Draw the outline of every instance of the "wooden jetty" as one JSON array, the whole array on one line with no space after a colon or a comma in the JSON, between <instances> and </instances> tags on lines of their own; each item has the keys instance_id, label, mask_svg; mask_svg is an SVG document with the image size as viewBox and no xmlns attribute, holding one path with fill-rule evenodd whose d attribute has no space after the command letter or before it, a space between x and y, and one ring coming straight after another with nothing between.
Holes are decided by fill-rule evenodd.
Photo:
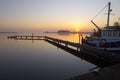
<instances>
[{"instance_id":1,"label":"wooden jetty","mask_svg":"<svg viewBox=\"0 0 120 80\"><path fill-rule=\"evenodd\" d=\"M66 51L73 54L74 55L78 57L80 57L81 54L86 54L90 56L92 56L92 58L97 58L95 59L101 60L106 64L108 63L112 65L115 64L119 63L120 61L120 55L119 53L111 52L106 51L93 48L87 46L83 46L82 44L72 42L59 39L46 36L32 36L34 35L30 36L25 36L17 35L15 36L8 36L8 39L21 40L45 40L45 41L50 43L56 46L61 48Z\"/></svg>"},{"instance_id":2,"label":"wooden jetty","mask_svg":"<svg viewBox=\"0 0 120 80\"><path fill-rule=\"evenodd\" d=\"M45 41L49 42L49 43L61 45L63 47L69 48L76 51L74 54L85 53L93 56L99 59L104 60L112 64L115 64L120 62L120 54L119 53L111 52L106 51L93 48L86 46L80 45L82 44L72 42L59 39L49 37L45 36ZM71 46L75 48L73 48L69 47Z\"/></svg>"},{"instance_id":3,"label":"wooden jetty","mask_svg":"<svg viewBox=\"0 0 120 80\"><path fill-rule=\"evenodd\" d=\"M73 49L68 46L66 48L65 44L62 44L62 46L59 42L59 44L55 42L45 39L45 41L57 47L58 48L59 48L77 57L89 62L93 64L102 68L110 65L114 65L110 63L106 60L102 60L99 58L92 55L87 54L89 53L84 53L77 50L78 49Z\"/></svg>"},{"instance_id":4,"label":"wooden jetty","mask_svg":"<svg viewBox=\"0 0 120 80\"><path fill-rule=\"evenodd\" d=\"M14 36L8 36L8 39L21 40L44 40L44 36L32 36L34 35L30 36L24 36L20 35L16 35Z\"/></svg>"}]
</instances>

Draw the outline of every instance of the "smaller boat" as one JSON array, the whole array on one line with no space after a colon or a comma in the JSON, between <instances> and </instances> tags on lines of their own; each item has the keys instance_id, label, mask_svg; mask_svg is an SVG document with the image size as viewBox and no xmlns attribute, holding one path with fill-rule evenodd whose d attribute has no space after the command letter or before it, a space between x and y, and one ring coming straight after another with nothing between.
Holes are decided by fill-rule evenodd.
<instances>
[{"instance_id":1,"label":"smaller boat","mask_svg":"<svg viewBox=\"0 0 120 80\"><path fill-rule=\"evenodd\" d=\"M109 26L110 12L112 11L110 7L111 6L111 2L109 2L108 5L108 15L107 22L107 26L102 29L97 26L91 19L91 21L96 27L98 30L99 31L94 30L93 34L90 35L90 37L86 37L82 40L82 44L85 46L87 46L102 50L104 50L116 52L120 52L120 26L119 22L114 23L114 26Z\"/></svg>"}]
</instances>

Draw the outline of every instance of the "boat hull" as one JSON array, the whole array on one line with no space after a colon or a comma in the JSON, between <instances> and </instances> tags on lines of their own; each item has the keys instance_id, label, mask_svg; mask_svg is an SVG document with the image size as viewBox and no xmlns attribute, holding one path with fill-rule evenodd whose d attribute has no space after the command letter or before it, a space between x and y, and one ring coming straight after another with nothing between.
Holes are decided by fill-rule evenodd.
<instances>
[{"instance_id":1,"label":"boat hull","mask_svg":"<svg viewBox=\"0 0 120 80\"><path fill-rule=\"evenodd\" d=\"M89 45L85 43L82 43L83 46L87 46L95 49L108 51L113 52L120 52L120 47L115 48L111 48L101 47Z\"/></svg>"}]
</instances>

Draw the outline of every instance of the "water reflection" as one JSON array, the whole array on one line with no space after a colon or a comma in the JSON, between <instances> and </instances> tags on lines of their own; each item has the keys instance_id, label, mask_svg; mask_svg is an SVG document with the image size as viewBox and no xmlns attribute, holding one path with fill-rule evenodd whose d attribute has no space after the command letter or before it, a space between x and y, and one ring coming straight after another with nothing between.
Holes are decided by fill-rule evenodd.
<instances>
[{"instance_id":1,"label":"water reflection","mask_svg":"<svg viewBox=\"0 0 120 80\"><path fill-rule=\"evenodd\" d=\"M83 60L81 62L81 59L74 56L66 52L61 49L56 49L58 48L44 41L34 41L34 43L31 42L33 41L17 40L8 40L7 41L6 36L2 35L1 37L0 35L0 65L1 63L0 72L0 79L3 80L3 79L10 80L61 80L74 76L82 74L87 72L92 68L96 66ZM71 34L67 36L62 36L54 34L49 34L49 36L53 36L57 38L58 38L75 42L78 42L78 36L73 34ZM45 34L41 34L39 35L43 35ZM36 33L35 35L37 35Z\"/></svg>"}]
</instances>

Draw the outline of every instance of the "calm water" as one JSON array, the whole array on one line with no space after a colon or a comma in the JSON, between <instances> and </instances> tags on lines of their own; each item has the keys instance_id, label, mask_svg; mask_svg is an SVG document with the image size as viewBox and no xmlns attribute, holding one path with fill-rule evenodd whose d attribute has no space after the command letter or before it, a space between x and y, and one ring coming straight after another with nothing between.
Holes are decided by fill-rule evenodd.
<instances>
[{"instance_id":1,"label":"calm water","mask_svg":"<svg viewBox=\"0 0 120 80\"><path fill-rule=\"evenodd\" d=\"M5 80L3 79L12 80L64 80L64 79L79 75L89 72L89 69L93 68L96 66L92 64L72 55L71 54L60 49L44 41L33 41L15 40L7 40L7 35L3 34L0 34L0 80ZM78 35L74 34L70 35L66 35L48 34L42 34L56 37L62 39L71 41L75 42L78 42ZM11 35L10 33L9 35Z\"/></svg>"}]
</instances>

